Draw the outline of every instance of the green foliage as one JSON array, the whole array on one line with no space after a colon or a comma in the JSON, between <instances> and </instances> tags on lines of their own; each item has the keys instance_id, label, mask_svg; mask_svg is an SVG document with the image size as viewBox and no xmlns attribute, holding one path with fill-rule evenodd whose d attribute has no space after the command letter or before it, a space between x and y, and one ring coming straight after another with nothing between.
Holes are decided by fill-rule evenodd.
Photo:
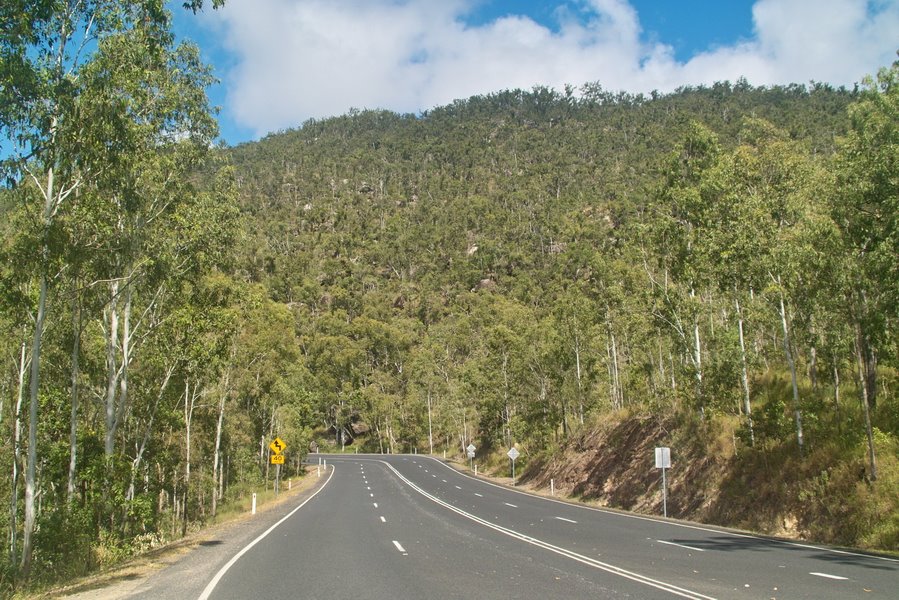
<instances>
[{"instance_id":1,"label":"green foliage","mask_svg":"<svg viewBox=\"0 0 899 600\"><path fill-rule=\"evenodd\" d=\"M43 503L35 549L38 581L62 578L123 559L199 525L272 480L266 441L277 434L288 443L286 472L297 473L310 444L396 452L430 449L460 458L471 442L500 470L511 444L523 453L518 466L543 461L595 424L629 411L675 429L676 439L694 440L690 453L739 451L738 472L759 480L776 469L810 508L801 517L805 531L825 539L889 547L895 540L896 385L884 385L871 415L880 479L865 472L865 412L860 405L856 345L880 382L896 380L895 322L894 265L895 68L857 94L824 86L755 88L742 81L649 96L610 93L596 83L562 93L542 87L474 97L417 116L359 110L231 149L208 152L215 129L203 91L211 77L192 46L175 47L160 3L82 3L103 11L98 42L74 78L61 78L49 54L28 50L59 31L62 16L25 1L23 17L9 21L23 36L4 30L0 84L0 126L17 151L2 165L9 184L0 194L3 234L0 286L4 399L17 398L22 341L30 336L42 282L50 281L40 400L39 441ZM793 410L805 411L809 455L795 453ZM810 526L843 493L853 494L849 511ZM77 461L72 495L67 492L72 418ZM44 204L49 173L69 192ZM792 401L787 356L794 357L801 399ZM5 436L3 466L11 468L13 437ZM21 500L21 477L0 490ZM753 491L737 478L726 488ZM836 517L846 529L824 529Z\"/></svg>"}]
</instances>

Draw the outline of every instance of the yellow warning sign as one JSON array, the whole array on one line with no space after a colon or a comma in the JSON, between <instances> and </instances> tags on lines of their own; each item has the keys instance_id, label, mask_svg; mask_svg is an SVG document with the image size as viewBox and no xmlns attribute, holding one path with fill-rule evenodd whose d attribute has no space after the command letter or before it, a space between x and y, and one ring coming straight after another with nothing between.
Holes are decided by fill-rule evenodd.
<instances>
[{"instance_id":1,"label":"yellow warning sign","mask_svg":"<svg viewBox=\"0 0 899 600\"><path fill-rule=\"evenodd\" d=\"M274 454L277 455L281 454L287 447L285 443L278 436L271 442L270 447Z\"/></svg>"},{"instance_id":2,"label":"yellow warning sign","mask_svg":"<svg viewBox=\"0 0 899 600\"><path fill-rule=\"evenodd\" d=\"M271 464L275 464L279 465L285 463L285 456L280 454L276 454L271 456Z\"/></svg>"}]
</instances>

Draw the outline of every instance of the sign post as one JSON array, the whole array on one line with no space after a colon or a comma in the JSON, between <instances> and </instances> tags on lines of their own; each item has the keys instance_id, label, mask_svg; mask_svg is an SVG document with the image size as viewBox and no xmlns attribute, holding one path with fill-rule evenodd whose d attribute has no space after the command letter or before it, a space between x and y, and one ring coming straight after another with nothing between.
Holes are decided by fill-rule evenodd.
<instances>
[{"instance_id":1,"label":"sign post","mask_svg":"<svg viewBox=\"0 0 899 600\"><path fill-rule=\"evenodd\" d=\"M520 455L519 451L514 447L512 447L507 454L511 460L512 470L512 485L515 486L515 461Z\"/></svg>"},{"instance_id":2,"label":"sign post","mask_svg":"<svg viewBox=\"0 0 899 600\"><path fill-rule=\"evenodd\" d=\"M663 504L663 516L667 518L667 494L666 471L671 465L670 452L670 448L666 447L655 447L655 467L662 469Z\"/></svg>"},{"instance_id":3,"label":"sign post","mask_svg":"<svg viewBox=\"0 0 899 600\"><path fill-rule=\"evenodd\" d=\"M280 470L281 466L285 462L285 458L282 453L287 447L285 443L277 436L270 444L270 448L273 453L270 458L270 463L276 465L276 474L274 486L274 490L276 497L279 493Z\"/></svg>"},{"instance_id":4,"label":"sign post","mask_svg":"<svg viewBox=\"0 0 899 600\"><path fill-rule=\"evenodd\" d=\"M476 447L472 444L468 444L470 445L466 448L467 452L467 455L470 461L470 470L473 470L473 459L475 456Z\"/></svg>"}]
</instances>

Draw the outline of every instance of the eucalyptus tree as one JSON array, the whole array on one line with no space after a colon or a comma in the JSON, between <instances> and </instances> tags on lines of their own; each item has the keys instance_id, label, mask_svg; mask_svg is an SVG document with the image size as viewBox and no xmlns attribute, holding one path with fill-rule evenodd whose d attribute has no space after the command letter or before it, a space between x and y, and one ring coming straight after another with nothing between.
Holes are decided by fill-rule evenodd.
<instances>
[{"instance_id":1,"label":"eucalyptus tree","mask_svg":"<svg viewBox=\"0 0 899 600\"><path fill-rule=\"evenodd\" d=\"M2 164L8 184L31 188L29 208L40 228L34 251L41 261L34 275L38 289L32 338L29 405L28 460L26 475L24 543L21 568L26 576L30 569L35 518L35 474L42 342L54 274L54 234L62 215L76 204L81 190L91 187L128 196L128 185L117 180L149 152L156 153L167 143L187 137L210 139L214 128L194 125L209 122L204 89L210 78L197 59L197 51L186 46L175 49L169 15L158 0L123 2L104 0L15 0L0 7L0 79L3 83L0 101L0 127L4 141L11 149ZM201 0L186 3L195 11L202 6Z\"/></svg>"},{"instance_id":2,"label":"eucalyptus tree","mask_svg":"<svg viewBox=\"0 0 899 600\"><path fill-rule=\"evenodd\" d=\"M702 309L702 291L709 283L712 276L706 241L709 213L708 173L719 159L720 151L717 136L706 127L693 122L684 140L670 155L664 173L665 180L658 192L660 202L658 212L649 226L650 233L649 242L654 249L657 265L651 265L646 258L644 265L654 295L653 316L666 328L673 333L677 343L688 359L695 382L696 398L700 411L704 410L705 404L703 385L703 348L699 317Z\"/></svg>"},{"instance_id":3,"label":"eucalyptus tree","mask_svg":"<svg viewBox=\"0 0 899 600\"><path fill-rule=\"evenodd\" d=\"M807 321L814 309L809 279L813 278L813 270L820 267L816 247L819 230L816 224L819 216L815 206L816 165L801 145L768 123L760 120L747 120L742 133L740 146L734 151L732 171L729 183L734 198L750 206L744 213L744 223L754 232L752 244L734 245L735 250L743 259L743 268L767 279L765 291L772 300L780 319L784 355L790 372L797 444L801 453L804 447L802 412L798 385L796 335L793 326L796 318Z\"/></svg>"},{"instance_id":4,"label":"eucalyptus tree","mask_svg":"<svg viewBox=\"0 0 899 600\"><path fill-rule=\"evenodd\" d=\"M894 330L899 310L899 202L899 76L899 60L890 67L881 69L876 78L866 77L860 100L848 109L852 120L851 130L840 146L837 158L837 174L832 196L832 210L850 254L848 299L856 335L855 343L859 377L859 387L865 417L869 451L869 469L872 480L877 477L870 411L877 403L877 362L882 357L894 361L898 358Z\"/></svg>"}]
</instances>

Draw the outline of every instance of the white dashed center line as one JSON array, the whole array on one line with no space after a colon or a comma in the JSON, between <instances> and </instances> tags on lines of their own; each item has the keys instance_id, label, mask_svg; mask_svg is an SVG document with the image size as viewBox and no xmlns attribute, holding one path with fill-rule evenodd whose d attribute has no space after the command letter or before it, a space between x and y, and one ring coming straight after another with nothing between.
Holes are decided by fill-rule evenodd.
<instances>
[{"instance_id":1,"label":"white dashed center line","mask_svg":"<svg viewBox=\"0 0 899 600\"><path fill-rule=\"evenodd\" d=\"M455 488L461 490L462 488L460 486L456 485Z\"/></svg>"},{"instance_id":2,"label":"white dashed center line","mask_svg":"<svg viewBox=\"0 0 899 600\"><path fill-rule=\"evenodd\" d=\"M840 576L829 574L817 572L810 572L810 575L836 580L847 580L849 578Z\"/></svg>"},{"instance_id":3,"label":"white dashed center line","mask_svg":"<svg viewBox=\"0 0 899 600\"><path fill-rule=\"evenodd\" d=\"M378 508L378 504L377 503L373 503L373 506L376 508Z\"/></svg>"},{"instance_id":4,"label":"white dashed center line","mask_svg":"<svg viewBox=\"0 0 899 600\"><path fill-rule=\"evenodd\" d=\"M577 521L562 517L560 517L556 516L555 519L566 522L575 524L578 522Z\"/></svg>"},{"instance_id":5,"label":"white dashed center line","mask_svg":"<svg viewBox=\"0 0 899 600\"><path fill-rule=\"evenodd\" d=\"M386 520L384 516L380 516L380 519L382 523L386 523Z\"/></svg>"},{"instance_id":6,"label":"white dashed center line","mask_svg":"<svg viewBox=\"0 0 899 600\"><path fill-rule=\"evenodd\" d=\"M704 549L688 546L682 544L661 540L655 540L659 543L684 548L690 550L701 552L705 551Z\"/></svg>"},{"instance_id":7,"label":"white dashed center line","mask_svg":"<svg viewBox=\"0 0 899 600\"><path fill-rule=\"evenodd\" d=\"M393 539L393 543L397 550L405 555L407 552L399 542Z\"/></svg>"},{"instance_id":8,"label":"white dashed center line","mask_svg":"<svg viewBox=\"0 0 899 600\"><path fill-rule=\"evenodd\" d=\"M483 497L483 495L479 493L475 493L475 495L479 497Z\"/></svg>"},{"instance_id":9,"label":"white dashed center line","mask_svg":"<svg viewBox=\"0 0 899 600\"><path fill-rule=\"evenodd\" d=\"M517 508L518 508L518 506L507 502L504 502L505 505L510 507Z\"/></svg>"}]
</instances>

